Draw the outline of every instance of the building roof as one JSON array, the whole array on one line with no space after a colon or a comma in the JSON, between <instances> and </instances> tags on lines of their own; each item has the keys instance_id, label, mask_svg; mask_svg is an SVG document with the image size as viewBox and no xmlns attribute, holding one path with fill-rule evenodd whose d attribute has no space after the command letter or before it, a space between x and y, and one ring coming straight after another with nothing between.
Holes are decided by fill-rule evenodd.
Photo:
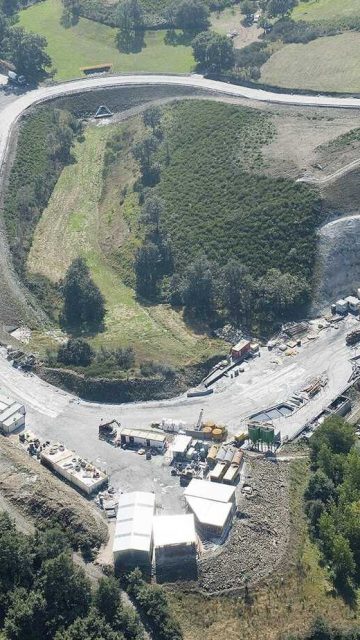
<instances>
[{"instance_id":1,"label":"building roof","mask_svg":"<svg viewBox=\"0 0 360 640\"><path fill-rule=\"evenodd\" d=\"M5 427L10 427L16 422L23 419L24 418L24 414L20 412L16 412L6 419L1 421L4 428Z\"/></svg>"},{"instance_id":2,"label":"building roof","mask_svg":"<svg viewBox=\"0 0 360 640\"><path fill-rule=\"evenodd\" d=\"M117 516L113 547L113 552L142 551L150 553L151 549L152 532L155 503L155 496L153 493L141 492L132 492L121 494L119 498Z\"/></svg>"},{"instance_id":3,"label":"building roof","mask_svg":"<svg viewBox=\"0 0 360 640\"><path fill-rule=\"evenodd\" d=\"M232 510L232 505L230 502L224 503L200 498L186 497L186 502L200 524L207 526L224 527Z\"/></svg>"},{"instance_id":4,"label":"building roof","mask_svg":"<svg viewBox=\"0 0 360 640\"><path fill-rule=\"evenodd\" d=\"M211 500L222 502L230 502L235 494L235 488L231 486L216 483L204 480L192 479L187 487L184 491L184 495L186 498L191 497L205 498Z\"/></svg>"},{"instance_id":5,"label":"building roof","mask_svg":"<svg viewBox=\"0 0 360 640\"><path fill-rule=\"evenodd\" d=\"M157 431L149 430L145 430L125 428L121 428L118 435L123 435L129 437L148 439L153 441L164 442L166 439L166 435Z\"/></svg>"},{"instance_id":6,"label":"building roof","mask_svg":"<svg viewBox=\"0 0 360 640\"><path fill-rule=\"evenodd\" d=\"M55 444L47 447L41 451L41 459L51 464L61 474L65 474L68 479L73 480L75 484L80 485L84 489L93 487L94 488L107 480L107 475L92 464L77 455L72 451L59 444ZM80 470L76 470L76 466L80 466ZM84 463L82 467L80 463Z\"/></svg>"},{"instance_id":7,"label":"building roof","mask_svg":"<svg viewBox=\"0 0 360 640\"><path fill-rule=\"evenodd\" d=\"M242 350L242 349L250 344L250 341L245 339L241 339L237 344L232 347L232 349L237 351Z\"/></svg>"},{"instance_id":8,"label":"building roof","mask_svg":"<svg viewBox=\"0 0 360 640\"><path fill-rule=\"evenodd\" d=\"M185 544L196 544L197 539L193 514L186 514L184 515L167 515L155 516L153 523L154 547L162 547Z\"/></svg>"},{"instance_id":9,"label":"building roof","mask_svg":"<svg viewBox=\"0 0 360 640\"><path fill-rule=\"evenodd\" d=\"M191 436L181 435L176 435L172 444L171 447L173 454L178 454L185 453L189 447L192 440Z\"/></svg>"},{"instance_id":10,"label":"building roof","mask_svg":"<svg viewBox=\"0 0 360 640\"><path fill-rule=\"evenodd\" d=\"M345 299L345 303L346 302L352 305L358 305L360 304L360 300L357 297L353 296L349 296Z\"/></svg>"}]
</instances>

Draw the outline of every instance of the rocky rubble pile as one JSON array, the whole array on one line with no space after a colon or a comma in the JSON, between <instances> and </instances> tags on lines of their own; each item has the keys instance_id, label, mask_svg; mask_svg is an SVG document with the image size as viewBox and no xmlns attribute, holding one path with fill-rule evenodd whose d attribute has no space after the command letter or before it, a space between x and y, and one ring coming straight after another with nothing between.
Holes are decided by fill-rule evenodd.
<instances>
[{"instance_id":1,"label":"rocky rubble pile","mask_svg":"<svg viewBox=\"0 0 360 640\"><path fill-rule=\"evenodd\" d=\"M246 482L252 489L252 493L238 498L238 509L228 541L212 557L204 557L199 566L199 586L202 590L213 593L250 586L273 571L283 558L289 542L290 526L288 469L286 463L276 463L269 460L257 459L248 464L248 475Z\"/></svg>"}]
</instances>

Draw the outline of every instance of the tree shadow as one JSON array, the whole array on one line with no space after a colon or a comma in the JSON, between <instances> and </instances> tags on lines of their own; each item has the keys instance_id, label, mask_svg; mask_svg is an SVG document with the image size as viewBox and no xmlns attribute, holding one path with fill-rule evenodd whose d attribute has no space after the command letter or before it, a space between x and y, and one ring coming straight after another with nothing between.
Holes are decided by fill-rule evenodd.
<instances>
[{"instance_id":1,"label":"tree shadow","mask_svg":"<svg viewBox=\"0 0 360 640\"><path fill-rule=\"evenodd\" d=\"M138 53L142 51L146 46L144 38L144 31L131 31L119 30L116 37L116 45L120 52L128 54L133 53Z\"/></svg>"},{"instance_id":2,"label":"tree shadow","mask_svg":"<svg viewBox=\"0 0 360 640\"><path fill-rule=\"evenodd\" d=\"M164 39L164 44L171 46L180 46L178 45L186 46L190 46L192 41L197 33L193 31L184 31L178 32L173 29L169 29L166 33Z\"/></svg>"}]
</instances>

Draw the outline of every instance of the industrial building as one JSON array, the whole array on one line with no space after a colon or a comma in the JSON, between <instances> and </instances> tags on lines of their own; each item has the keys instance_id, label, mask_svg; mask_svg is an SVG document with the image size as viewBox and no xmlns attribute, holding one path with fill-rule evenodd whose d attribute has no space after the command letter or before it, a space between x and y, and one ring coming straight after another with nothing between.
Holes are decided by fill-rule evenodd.
<instances>
[{"instance_id":1,"label":"industrial building","mask_svg":"<svg viewBox=\"0 0 360 640\"><path fill-rule=\"evenodd\" d=\"M224 537L227 533L231 524L232 517L234 510L232 502L221 502L199 498L190 497L186 497L186 502L188 509L194 514L197 529L203 536L220 538Z\"/></svg>"},{"instance_id":2,"label":"industrial building","mask_svg":"<svg viewBox=\"0 0 360 640\"><path fill-rule=\"evenodd\" d=\"M235 505L235 487L198 479L192 479L188 486L184 491L185 498L192 497L201 498L218 502L229 502Z\"/></svg>"},{"instance_id":3,"label":"industrial building","mask_svg":"<svg viewBox=\"0 0 360 640\"><path fill-rule=\"evenodd\" d=\"M219 484L217 483L193 479L185 490L184 495L187 507L194 515L197 529L203 536L208 537L224 538L227 534L231 525L232 517L235 510L235 488L232 486Z\"/></svg>"},{"instance_id":4,"label":"industrial building","mask_svg":"<svg viewBox=\"0 0 360 640\"><path fill-rule=\"evenodd\" d=\"M148 448L156 448L164 451L166 443L166 435L160 432L152 430L150 431L125 428L121 428L119 431L119 436L121 445L126 445L143 447Z\"/></svg>"},{"instance_id":5,"label":"industrial building","mask_svg":"<svg viewBox=\"0 0 360 640\"><path fill-rule=\"evenodd\" d=\"M165 515L155 516L153 522L153 541L154 545L155 561L157 569L176 564L181 566L185 563L192 563L196 561L197 547L197 539L193 514L186 514L184 515Z\"/></svg>"},{"instance_id":6,"label":"industrial building","mask_svg":"<svg viewBox=\"0 0 360 640\"><path fill-rule=\"evenodd\" d=\"M10 397L0 393L0 429L4 434L9 434L18 429L25 427L25 413L26 413L24 405L20 404Z\"/></svg>"},{"instance_id":7,"label":"industrial building","mask_svg":"<svg viewBox=\"0 0 360 640\"><path fill-rule=\"evenodd\" d=\"M91 495L97 491L108 482L108 476L86 460L79 457L72 451L67 449L61 444L49 445L43 448L40 453L40 459L43 464L65 479L71 484L87 495Z\"/></svg>"},{"instance_id":8,"label":"industrial building","mask_svg":"<svg viewBox=\"0 0 360 640\"><path fill-rule=\"evenodd\" d=\"M126 568L139 566L145 568L151 567L153 545L152 542L152 537L155 503L155 494L148 492L131 492L122 494L119 497L116 526L115 530L113 546L113 556L114 564L116 569Z\"/></svg>"}]
</instances>

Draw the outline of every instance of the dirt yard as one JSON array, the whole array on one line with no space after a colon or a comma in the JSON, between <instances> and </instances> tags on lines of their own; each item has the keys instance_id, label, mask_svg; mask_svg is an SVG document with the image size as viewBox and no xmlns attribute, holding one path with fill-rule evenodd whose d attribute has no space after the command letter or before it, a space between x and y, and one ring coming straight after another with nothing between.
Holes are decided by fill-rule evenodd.
<instances>
[{"instance_id":1,"label":"dirt yard","mask_svg":"<svg viewBox=\"0 0 360 640\"><path fill-rule=\"evenodd\" d=\"M242 588L257 583L266 576L274 571L283 559L289 542L290 529L288 464L263 459L250 459L247 465L245 483L252 488L252 496L246 497L242 494L238 501L238 511L228 541L214 555L199 561L199 589L211 593L230 593Z\"/></svg>"}]
</instances>

